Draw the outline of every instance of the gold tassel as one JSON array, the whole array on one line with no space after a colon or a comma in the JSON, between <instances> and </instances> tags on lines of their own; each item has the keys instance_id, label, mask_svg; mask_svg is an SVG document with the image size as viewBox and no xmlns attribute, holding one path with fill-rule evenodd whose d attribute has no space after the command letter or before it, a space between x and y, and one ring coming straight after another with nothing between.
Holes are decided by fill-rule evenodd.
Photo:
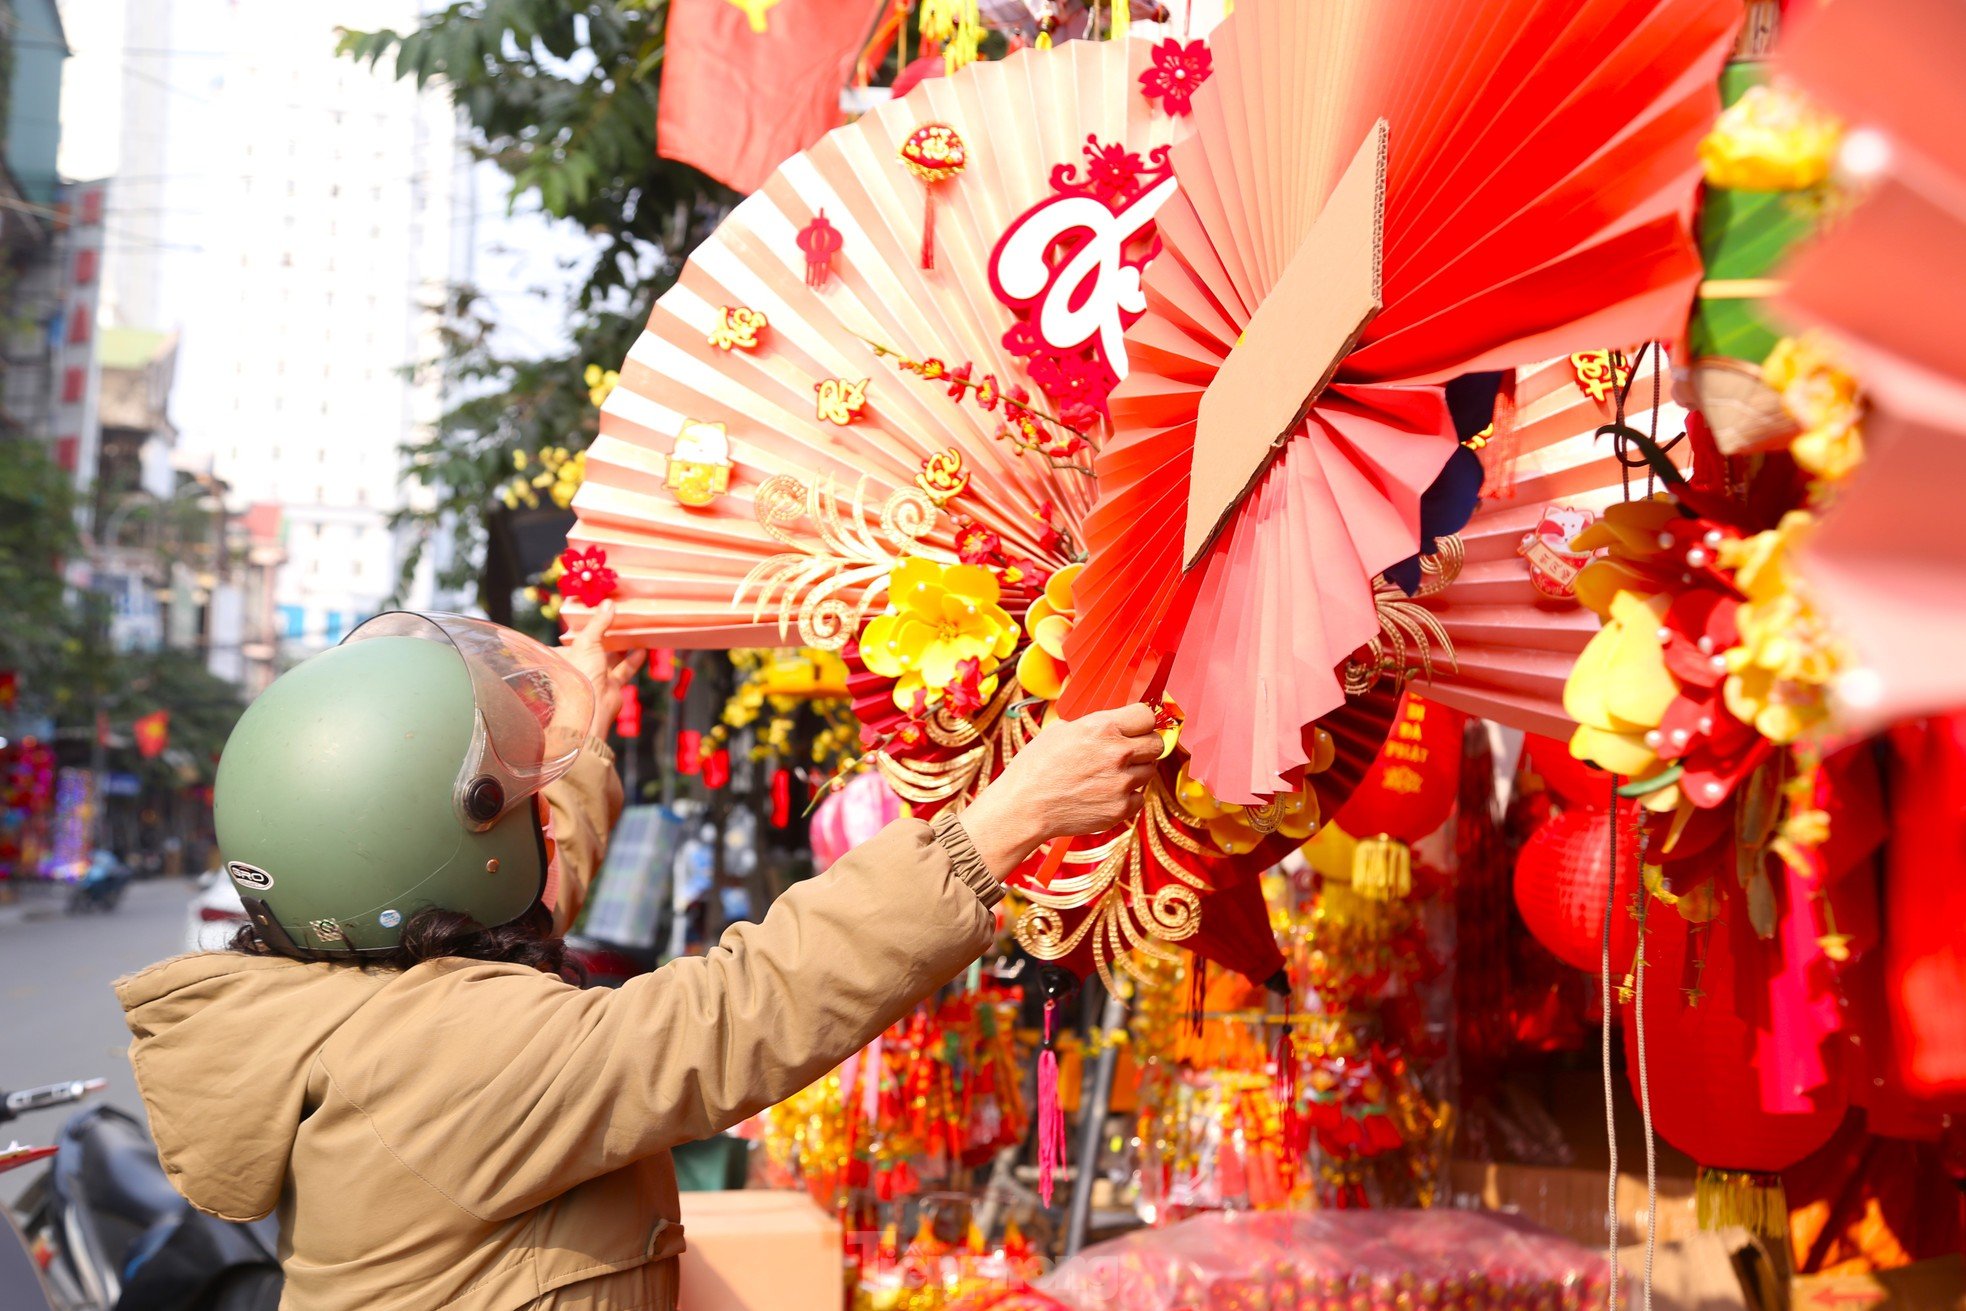
<instances>
[{"instance_id":1,"label":"gold tassel","mask_svg":"<svg viewBox=\"0 0 1966 1311\"><path fill-rule=\"evenodd\" d=\"M1411 852L1404 842L1383 833L1375 837L1359 839L1353 858L1352 888L1362 896L1382 901L1404 898L1411 892Z\"/></svg>"},{"instance_id":2,"label":"gold tassel","mask_svg":"<svg viewBox=\"0 0 1966 1311\"><path fill-rule=\"evenodd\" d=\"M1123 39L1128 35L1130 22L1130 10L1131 0L1110 0L1111 8L1109 31L1109 38L1115 40Z\"/></svg>"},{"instance_id":3,"label":"gold tassel","mask_svg":"<svg viewBox=\"0 0 1966 1311\"><path fill-rule=\"evenodd\" d=\"M1701 1168L1698 1175L1695 1194L1698 1227L1704 1230L1739 1227L1768 1239L1786 1239L1789 1232L1789 1214L1781 1178L1775 1173Z\"/></svg>"}]
</instances>

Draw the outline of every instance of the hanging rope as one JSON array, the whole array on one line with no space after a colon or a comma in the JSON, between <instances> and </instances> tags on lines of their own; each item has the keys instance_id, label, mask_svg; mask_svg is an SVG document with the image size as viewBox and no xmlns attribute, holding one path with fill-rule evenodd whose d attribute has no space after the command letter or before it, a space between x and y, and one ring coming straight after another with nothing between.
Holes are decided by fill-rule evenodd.
<instances>
[{"instance_id":1,"label":"hanging rope","mask_svg":"<svg viewBox=\"0 0 1966 1311\"><path fill-rule=\"evenodd\" d=\"M1617 1311L1620 1270L1618 1252L1619 1233L1617 1199L1619 1172L1619 1157L1616 1127L1610 1007L1615 1003L1612 982L1612 923L1616 909L1618 780L1615 776L1611 781L1609 872L1602 929L1600 982L1604 1009L1601 1050L1609 1160L1607 1202L1608 1311Z\"/></svg>"},{"instance_id":2,"label":"hanging rope","mask_svg":"<svg viewBox=\"0 0 1966 1311\"><path fill-rule=\"evenodd\" d=\"M1647 1186L1645 1247L1642 1290L1642 1311L1652 1311L1652 1301L1657 1223L1657 1170L1656 1147L1649 1093L1649 1071L1644 1020L1647 964L1645 948L1646 921L1651 898L1640 888L1637 922L1637 953L1634 965L1634 1017L1640 1105L1643 1123Z\"/></svg>"}]
</instances>

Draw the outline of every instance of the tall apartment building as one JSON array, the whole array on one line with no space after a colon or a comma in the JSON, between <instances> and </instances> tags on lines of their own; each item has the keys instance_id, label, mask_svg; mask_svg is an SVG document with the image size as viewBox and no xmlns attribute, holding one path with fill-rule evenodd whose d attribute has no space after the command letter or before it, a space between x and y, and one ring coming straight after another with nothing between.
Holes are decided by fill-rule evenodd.
<instances>
[{"instance_id":1,"label":"tall apartment building","mask_svg":"<svg viewBox=\"0 0 1966 1311\"><path fill-rule=\"evenodd\" d=\"M177 0L177 44L220 53L203 105L173 105L172 154L182 160L192 139L211 169L200 228L196 289L166 281L165 293L183 321L178 421L240 500L282 505L287 558L276 583L276 601L289 656L332 643L383 605L396 585L405 545L389 518L405 501L399 449L438 414L441 397L434 379L407 377L408 366L435 353L435 305L452 276L453 199L459 163L453 114L444 99L335 56L336 27L413 26L420 6L413 0L337 0L336 4L232 4L224 0Z\"/></svg>"}]
</instances>

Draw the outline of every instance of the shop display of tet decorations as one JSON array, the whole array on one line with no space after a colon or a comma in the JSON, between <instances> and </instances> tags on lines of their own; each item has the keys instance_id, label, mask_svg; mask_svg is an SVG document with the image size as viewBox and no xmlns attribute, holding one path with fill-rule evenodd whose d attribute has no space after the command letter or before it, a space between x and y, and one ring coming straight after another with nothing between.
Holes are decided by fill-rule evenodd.
<instances>
[{"instance_id":1,"label":"shop display of tet decorations","mask_svg":"<svg viewBox=\"0 0 1966 1311\"><path fill-rule=\"evenodd\" d=\"M1722 79L1742 13L1735 0L1503 0L1245 0L1204 42L1074 41L928 80L789 160L694 253L619 370L574 503L569 613L614 598L614 642L680 648L802 644L843 658L867 756L918 817L967 805L1051 716L1140 701L1155 706L1166 750L1138 818L1117 831L1050 844L1014 874L1024 949L1077 975L1144 974L1176 948L1289 992L1258 876L1329 823L1397 743L1403 693L1563 741L1643 813L1645 883L1683 924L1743 923L1765 939L1790 915L1832 963L1848 950L1825 901L1835 774L1818 759L1839 654L1795 576L1797 546L1861 447L1862 401L1818 343L1757 338L1741 317L1753 280L1707 289L1688 329L1703 262L1728 246L1722 191L1761 177L1754 151L1796 119ZM1403 882L1396 817L1345 830L1356 890L1395 896ZM1727 880L1694 858L1735 852ZM1772 455L1746 480L1739 454ZM1667 395L1675 364L1693 383Z\"/></svg>"}]
</instances>

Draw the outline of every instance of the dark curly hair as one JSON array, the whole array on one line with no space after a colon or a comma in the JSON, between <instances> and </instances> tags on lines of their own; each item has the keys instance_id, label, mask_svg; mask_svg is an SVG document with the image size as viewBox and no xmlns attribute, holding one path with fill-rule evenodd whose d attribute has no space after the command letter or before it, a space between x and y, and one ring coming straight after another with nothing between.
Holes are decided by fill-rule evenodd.
<instances>
[{"instance_id":1,"label":"dark curly hair","mask_svg":"<svg viewBox=\"0 0 1966 1311\"><path fill-rule=\"evenodd\" d=\"M287 952L265 941L251 923L238 930L230 944L233 951L255 956L275 956L373 968L403 970L433 959L454 958L521 965L559 976L575 984L584 983L584 973L569 952L565 939L554 933L551 913L537 901L527 912L504 925L488 928L462 913L431 907L416 912L404 923L399 945L392 951L360 954Z\"/></svg>"}]
</instances>

